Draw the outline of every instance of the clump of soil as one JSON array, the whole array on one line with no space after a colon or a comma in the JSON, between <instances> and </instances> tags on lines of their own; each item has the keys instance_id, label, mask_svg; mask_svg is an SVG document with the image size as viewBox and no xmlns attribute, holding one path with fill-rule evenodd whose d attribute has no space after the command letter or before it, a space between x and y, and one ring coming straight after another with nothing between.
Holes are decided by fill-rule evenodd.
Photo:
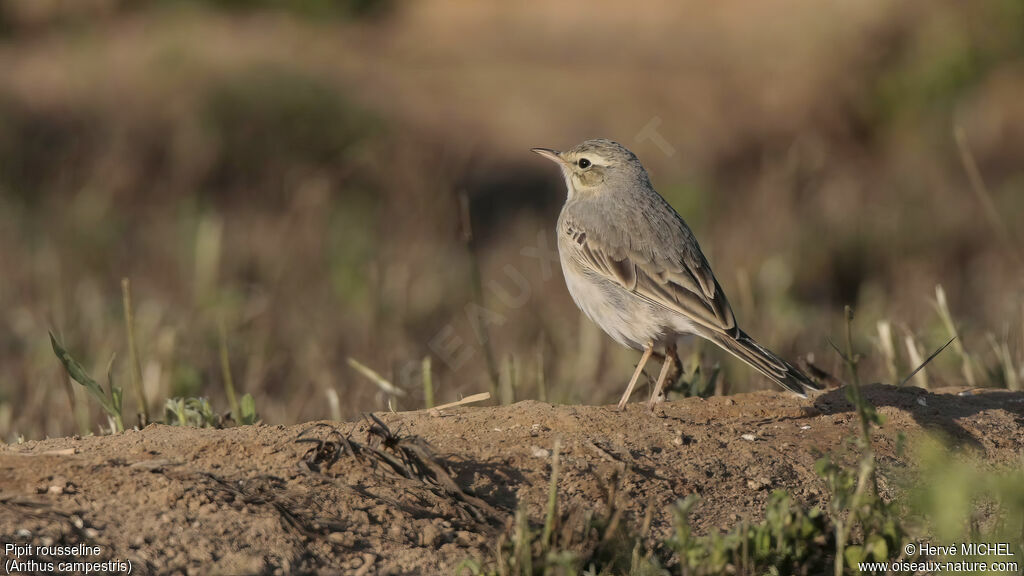
<instances>
[{"instance_id":1,"label":"clump of soil","mask_svg":"<svg viewBox=\"0 0 1024 576\"><path fill-rule=\"evenodd\" d=\"M842 460L856 457L848 440L857 434L856 415L839 390L807 400L772 392L670 402L650 414L638 403L621 413L604 406L556 406L528 400L511 406L384 414L355 423L321 423L286 427L250 426L223 430L193 429L156 425L114 436L54 439L0 447L0 535L4 542L39 545L89 544L100 549L87 560L131 560L134 573L236 574L271 573L437 574L451 572L464 558L487 556L491 544L521 504L538 523L543 517L553 443L561 439L560 497L562 504L606 507L610 483L618 483L619 505L637 521L652 506L655 535L670 528L669 503L694 492L704 498L692 521L701 532L727 527L744 517L757 519L771 490L781 487L805 504L821 504L827 493L812 464L822 452ZM995 465L1016 462L1024 447L1024 393L992 392L967 395L871 385L866 395L888 419L875 436L874 447L886 471L908 468L896 448L898 434L936 430Z\"/></svg>"}]
</instances>

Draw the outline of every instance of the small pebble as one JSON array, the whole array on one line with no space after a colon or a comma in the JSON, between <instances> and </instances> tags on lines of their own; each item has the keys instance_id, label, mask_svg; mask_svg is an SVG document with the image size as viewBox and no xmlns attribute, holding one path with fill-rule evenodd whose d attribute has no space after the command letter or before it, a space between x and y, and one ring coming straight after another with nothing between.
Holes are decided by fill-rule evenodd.
<instances>
[{"instance_id":1,"label":"small pebble","mask_svg":"<svg viewBox=\"0 0 1024 576\"><path fill-rule=\"evenodd\" d=\"M346 548L352 548L355 544L355 536L350 532L333 532L328 535L328 541Z\"/></svg>"},{"instance_id":2,"label":"small pebble","mask_svg":"<svg viewBox=\"0 0 1024 576\"><path fill-rule=\"evenodd\" d=\"M752 490L760 490L770 485L770 481L765 477L759 477L755 479L748 479L747 486Z\"/></svg>"},{"instance_id":3,"label":"small pebble","mask_svg":"<svg viewBox=\"0 0 1024 576\"><path fill-rule=\"evenodd\" d=\"M429 524L420 531L419 538L419 545L431 548L435 547L439 539L440 535L439 530L433 524Z\"/></svg>"}]
</instances>

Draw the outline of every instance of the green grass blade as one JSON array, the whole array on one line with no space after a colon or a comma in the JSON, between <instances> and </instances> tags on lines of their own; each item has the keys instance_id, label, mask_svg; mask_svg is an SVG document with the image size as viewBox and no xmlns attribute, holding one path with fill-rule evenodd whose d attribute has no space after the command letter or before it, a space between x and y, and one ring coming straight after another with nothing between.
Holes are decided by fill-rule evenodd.
<instances>
[{"instance_id":1,"label":"green grass blade","mask_svg":"<svg viewBox=\"0 0 1024 576\"><path fill-rule=\"evenodd\" d=\"M124 430L120 412L112 399L108 397L101 387L88 373L66 350L57 340L51 331L49 335L54 352L65 368L70 377L84 387L94 399L98 401L103 409L114 418L119 432Z\"/></svg>"}]
</instances>

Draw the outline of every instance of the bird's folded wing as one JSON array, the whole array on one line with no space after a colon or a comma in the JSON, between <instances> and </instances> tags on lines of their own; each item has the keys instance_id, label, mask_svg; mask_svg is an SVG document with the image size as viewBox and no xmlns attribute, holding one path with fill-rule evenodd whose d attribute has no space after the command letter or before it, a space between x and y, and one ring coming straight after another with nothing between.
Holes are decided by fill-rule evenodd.
<instances>
[{"instance_id":1,"label":"bird's folded wing","mask_svg":"<svg viewBox=\"0 0 1024 576\"><path fill-rule=\"evenodd\" d=\"M682 315L699 325L714 331L731 334L736 331L735 318L726 298L694 240L691 246L665 247L669 254L657 259L614 243L606 243L589 231L576 239L574 243L581 264L646 300Z\"/></svg>"}]
</instances>

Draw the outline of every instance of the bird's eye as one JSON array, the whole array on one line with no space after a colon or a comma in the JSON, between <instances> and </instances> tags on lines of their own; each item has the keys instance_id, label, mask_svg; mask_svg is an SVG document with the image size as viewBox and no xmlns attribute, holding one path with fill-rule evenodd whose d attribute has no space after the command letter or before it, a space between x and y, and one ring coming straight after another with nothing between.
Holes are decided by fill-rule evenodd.
<instances>
[{"instance_id":1,"label":"bird's eye","mask_svg":"<svg viewBox=\"0 0 1024 576\"><path fill-rule=\"evenodd\" d=\"M578 166L582 169L584 169L588 168L591 164L589 160L585 158L581 158L578 162Z\"/></svg>"}]
</instances>

